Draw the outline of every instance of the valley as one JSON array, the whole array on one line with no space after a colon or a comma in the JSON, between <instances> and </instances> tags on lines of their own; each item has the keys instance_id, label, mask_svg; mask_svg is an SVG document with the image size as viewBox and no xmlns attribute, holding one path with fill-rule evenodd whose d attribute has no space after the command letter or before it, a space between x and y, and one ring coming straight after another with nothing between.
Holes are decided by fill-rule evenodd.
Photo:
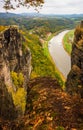
<instances>
[{"instance_id":1,"label":"valley","mask_svg":"<svg viewBox=\"0 0 83 130\"><path fill-rule=\"evenodd\" d=\"M73 15L54 15L32 14L25 14L0 13L0 130L83 130L83 23L82 18L83 20L83 14Z\"/></svg>"}]
</instances>

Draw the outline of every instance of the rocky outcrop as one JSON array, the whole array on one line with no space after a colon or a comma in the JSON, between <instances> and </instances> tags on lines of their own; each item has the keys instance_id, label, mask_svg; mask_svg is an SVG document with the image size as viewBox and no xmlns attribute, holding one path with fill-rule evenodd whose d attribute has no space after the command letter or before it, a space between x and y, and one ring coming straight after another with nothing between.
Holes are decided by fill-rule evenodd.
<instances>
[{"instance_id":1,"label":"rocky outcrop","mask_svg":"<svg viewBox=\"0 0 83 130\"><path fill-rule=\"evenodd\" d=\"M31 70L31 55L30 51L26 46L26 48L23 52L23 44L21 43L25 42L24 39L18 31L17 27L10 27L10 28L4 31L4 33L1 33L0 36L0 70L1 74L0 72L0 77L3 77L4 79L5 84L8 86L13 86L12 80L11 79L10 72L13 71L19 73L21 72L23 74L24 78L24 82L23 86L27 87L26 86L26 85L29 79Z\"/></svg>"},{"instance_id":2,"label":"rocky outcrop","mask_svg":"<svg viewBox=\"0 0 83 130\"><path fill-rule=\"evenodd\" d=\"M18 31L19 30L15 27L10 27L10 28L1 33L0 34L0 118L9 120L14 119L18 116L17 115L16 109L13 102L12 95L8 92L12 89L10 88L14 88L15 91L16 89L16 88L11 76L11 73L12 71L17 73L18 75L21 72L24 78L23 86L26 88L29 80L31 69L31 54L29 49L27 48L29 47L25 47L23 51L23 42L25 42L24 39ZM20 85L19 87L21 87Z\"/></svg>"},{"instance_id":3,"label":"rocky outcrop","mask_svg":"<svg viewBox=\"0 0 83 130\"><path fill-rule=\"evenodd\" d=\"M67 87L67 91L71 94L79 94L82 98L83 96L83 20L80 25L76 28L74 36L74 41L72 49L71 58L71 65L72 67L70 72L67 78L66 87Z\"/></svg>"},{"instance_id":4,"label":"rocky outcrop","mask_svg":"<svg viewBox=\"0 0 83 130\"><path fill-rule=\"evenodd\" d=\"M16 118L17 117L17 113L15 107L13 103L12 96L9 94L5 84L4 83L4 79L2 78L0 78L0 118L7 120L12 120Z\"/></svg>"}]
</instances>

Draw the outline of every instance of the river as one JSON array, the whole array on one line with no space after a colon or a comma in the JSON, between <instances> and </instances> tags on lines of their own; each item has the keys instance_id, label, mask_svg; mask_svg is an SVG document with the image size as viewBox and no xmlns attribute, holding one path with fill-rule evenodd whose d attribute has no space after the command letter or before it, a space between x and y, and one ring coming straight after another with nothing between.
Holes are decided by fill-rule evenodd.
<instances>
[{"instance_id":1,"label":"river","mask_svg":"<svg viewBox=\"0 0 83 130\"><path fill-rule=\"evenodd\" d=\"M48 46L50 54L52 57L56 66L63 75L66 79L67 77L67 76L71 68L71 58L70 57L64 49L63 46L62 42L64 35L70 30L65 30L67 31L64 31L55 36L49 41L49 45Z\"/></svg>"}]
</instances>

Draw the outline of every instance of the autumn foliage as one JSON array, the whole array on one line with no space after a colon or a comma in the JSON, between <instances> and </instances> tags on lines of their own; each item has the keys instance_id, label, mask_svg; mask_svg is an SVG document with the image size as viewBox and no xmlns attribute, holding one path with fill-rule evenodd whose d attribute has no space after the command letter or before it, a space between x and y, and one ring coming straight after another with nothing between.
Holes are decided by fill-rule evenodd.
<instances>
[{"instance_id":1,"label":"autumn foliage","mask_svg":"<svg viewBox=\"0 0 83 130\"><path fill-rule=\"evenodd\" d=\"M44 0L4 0L1 2L4 2L4 8L7 10L19 8L20 6L24 6L29 8L31 6L36 7L41 6L44 2Z\"/></svg>"}]
</instances>

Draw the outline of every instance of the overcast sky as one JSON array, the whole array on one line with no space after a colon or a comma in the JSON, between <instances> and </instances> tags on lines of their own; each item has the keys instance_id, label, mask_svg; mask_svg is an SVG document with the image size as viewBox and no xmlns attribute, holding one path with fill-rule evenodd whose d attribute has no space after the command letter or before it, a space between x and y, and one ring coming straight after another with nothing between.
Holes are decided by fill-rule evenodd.
<instances>
[{"instance_id":1,"label":"overcast sky","mask_svg":"<svg viewBox=\"0 0 83 130\"><path fill-rule=\"evenodd\" d=\"M45 0L45 2L42 8L43 9L39 9L39 12L45 14L78 14L83 13L83 0ZM16 13L21 13L28 12L26 13L31 12L29 13L35 12L33 8L27 9L26 9L22 7L21 8L14 10L9 11L9 12ZM3 12L5 10L2 8L2 4L1 1L3 0L0 0L0 12Z\"/></svg>"}]
</instances>

